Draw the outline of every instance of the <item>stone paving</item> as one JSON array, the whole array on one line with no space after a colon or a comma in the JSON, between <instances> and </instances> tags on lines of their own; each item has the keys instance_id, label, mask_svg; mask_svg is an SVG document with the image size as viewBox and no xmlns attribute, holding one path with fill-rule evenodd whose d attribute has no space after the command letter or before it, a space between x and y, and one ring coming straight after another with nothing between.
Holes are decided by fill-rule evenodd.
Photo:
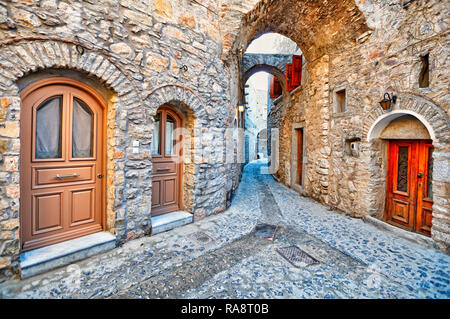
<instances>
[{"instance_id":1,"label":"stone paving","mask_svg":"<svg viewBox=\"0 0 450 319\"><path fill-rule=\"evenodd\" d=\"M21 281L16 280L0 285L0 297L5 298L443 298L450 298L450 256L439 251L421 246L364 222L330 210L314 201L300 196L288 188L278 183L269 175L260 174L260 169L264 164L261 160L245 166L241 183L231 206L226 212L168 232L132 241L114 250L57 270ZM295 245L319 261L318 264L297 268L280 256L275 249ZM278 226L274 240L259 238L251 232L259 222Z\"/></svg>"}]
</instances>

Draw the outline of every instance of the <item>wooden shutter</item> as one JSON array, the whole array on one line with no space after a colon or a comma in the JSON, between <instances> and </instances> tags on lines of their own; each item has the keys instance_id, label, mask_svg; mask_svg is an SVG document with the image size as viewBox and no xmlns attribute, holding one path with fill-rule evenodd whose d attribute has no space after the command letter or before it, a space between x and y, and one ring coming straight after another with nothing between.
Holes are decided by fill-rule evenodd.
<instances>
[{"instance_id":1,"label":"wooden shutter","mask_svg":"<svg viewBox=\"0 0 450 319\"><path fill-rule=\"evenodd\" d=\"M281 85L277 77L273 76L272 75L270 86L270 98L273 99L278 98L281 94L282 96L282 90Z\"/></svg>"},{"instance_id":2,"label":"wooden shutter","mask_svg":"<svg viewBox=\"0 0 450 319\"><path fill-rule=\"evenodd\" d=\"M275 96L278 97L282 95L282 89L281 84L277 77L274 76L274 86Z\"/></svg>"},{"instance_id":3,"label":"wooden shutter","mask_svg":"<svg viewBox=\"0 0 450 319\"><path fill-rule=\"evenodd\" d=\"M288 65L287 63L286 69L287 79L287 83L286 88L287 86L288 91L292 91L295 87L293 84L293 65L294 64L290 63Z\"/></svg>"},{"instance_id":4,"label":"wooden shutter","mask_svg":"<svg viewBox=\"0 0 450 319\"><path fill-rule=\"evenodd\" d=\"M302 69L302 56L296 55L294 55L293 58L293 76L292 78L293 86L296 87L300 85L301 85Z\"/></svg>"},{"instance_id":5,"label":"wooden shutter","mask_svg":"<svg viewBox=\"0 0 450 319\"><path fill-rule=\"evenodd\" d=\"M274 85L274 81L275 77L273 76L271 77L270 88L270 98L273 99L275 98Z\"/></svg>"}]
</instances>

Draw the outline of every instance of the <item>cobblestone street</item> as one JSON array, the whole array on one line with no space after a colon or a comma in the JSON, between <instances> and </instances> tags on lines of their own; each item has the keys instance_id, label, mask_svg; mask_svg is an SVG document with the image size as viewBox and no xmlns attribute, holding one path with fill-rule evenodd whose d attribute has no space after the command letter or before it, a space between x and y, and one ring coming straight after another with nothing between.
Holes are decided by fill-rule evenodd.
<instances>
[{"instance_id":1,"label":"cobblestone street","mask_svg":"<svg viewBox=\"0 0 450 319\"><path fill-rule=\"evenodd\" d=\"M244 169L242 180L231 207L224 213L206 218L198 222L160 234L131 241L114 250L48 273L20 281L16 280L0 285L0 297L5 298L450 298L450 257L442 252L421 246L364 222L330 210L276 182L270 175L260 174L261 162L253 162ZM276 249L296 245L320 263L297 268L283 258ZM278 226L273 241L255 236L251 232L259 222Z\"/></svg>"}]
</instances>

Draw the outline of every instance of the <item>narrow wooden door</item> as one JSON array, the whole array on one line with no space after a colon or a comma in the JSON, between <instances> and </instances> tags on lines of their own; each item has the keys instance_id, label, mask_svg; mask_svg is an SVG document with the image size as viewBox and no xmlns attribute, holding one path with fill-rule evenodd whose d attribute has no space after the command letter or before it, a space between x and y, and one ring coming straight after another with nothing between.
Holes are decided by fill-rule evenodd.
<instances>
[{"instance_id":1,"label":"narrow wooden door","mask_svg":"<svg viewBox=\"0 0 450 319\"><path fill-rule=\"evenodd\" d=\"M102 230L102 216L103 202L102 198L103 156L103 108L98 98L82 84L71 80L47 80L27 88L22 94L21 127L21 249L24 251L52 244Z\"/></svg>"},{"instance_id":2,"label":"narrow wooden door","mask_svg":"<svg viewBox=\"0 0 450 319\"><path fill-rule=\"evenodd\" d=\"M416 230L427 235L431 235L432 217L433 193L432 186L433 158L432 159L433 149L434 149L431 141L423 141L420 143L419 154L419 165L417 203L416 226Z\"/></svg>"},{"instance_id":3,"label":"narrow wooden door","mask_svg":"<svg viewBox=\"0 0 450 319\"><path fill-rule=\"evenodd\" d=\"M154 123L154 129L152 149L153 172L152 189L152 216L156 216L181 209L181 194L182 146L182 136L181 132L182 124L182 119L177 113L168 107L161 107L157 112Z\"/></svg>"},{"instance_id":4,"label":"narrow wooden door","mask_svg":"<svg viewBox=\"0 0 450 319\"><path fill-rule=\"evenodd\" d=\"M299 185L303 185L303 128L298 128L300 129L296 129L297 135L297 184Z\"/></svg>"},{"instance_id":5,"label":"narrow wooden door","mask_svg":"<svg viewBox=\"0 0 450 319\"><path fill-rule=\"evenodd\" d=\"M385 219L393 224L428 235L430 234L432 218L432 186L431 182L432 168L432 153L433 147L430 141L420 140L400 140L389 142L388 176Z\"/></svg>"}]
</instances>

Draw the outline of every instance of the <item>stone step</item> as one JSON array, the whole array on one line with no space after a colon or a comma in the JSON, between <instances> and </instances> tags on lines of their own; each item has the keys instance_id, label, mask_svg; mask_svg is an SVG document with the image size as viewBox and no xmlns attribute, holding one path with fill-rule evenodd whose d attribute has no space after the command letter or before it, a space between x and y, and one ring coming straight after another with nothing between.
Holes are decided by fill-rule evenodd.
<instances>
[{"instance_id":1,"label":"stone step","mask_svg":"<svg viewBox=\"0 0 450 319\"><path fill-rule=\"evenodd\" d=\"M371 224L380 229L388 231L398 236L418 244L429 248L439 250L439 247L433 239L422 234L413 232L411 231L405 230L399 227L397 227L386 222L369 215L365 215L367 216L363 217L364 222Z\"/></svg>"},{"instance_id":2,"label":"stone step","mask_svg":"<svg viewBox=\"0 0 450 319\"><path fill-rule=\"evenodd\" d=\"M177 227L180 227L193 222L193 214L183 211L176 211L173 212L157 216L151 218L152 226L152 235L167 231Z\"/></svg>"},{"instance_id":3,"label":"stone step","mask_svg":"<svg viewBox=\"0 0 450 319\"><path fill-rule=\"evenodd\" d=\"M43 273L53 269L67 265L92 256L115 248L117 245L116 237L108 232L99 232L40 248L25 252L20 254L20 260L21 278L23 279Z\"/></svg>"}]
</instances>

